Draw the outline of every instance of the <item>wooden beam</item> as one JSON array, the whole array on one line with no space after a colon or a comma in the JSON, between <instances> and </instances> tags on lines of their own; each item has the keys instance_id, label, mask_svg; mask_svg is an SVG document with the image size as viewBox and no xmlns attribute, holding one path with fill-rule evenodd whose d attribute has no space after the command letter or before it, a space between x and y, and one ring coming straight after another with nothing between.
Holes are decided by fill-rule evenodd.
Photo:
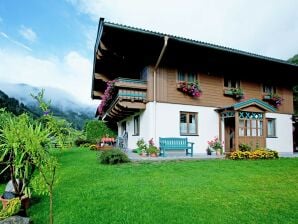
<instances>
[{"instance_id":1,"label":"wooden beam","mask_svg":"<svg viewBox=\"0 0 298 224\"><path fill-rule=\"evenodd\" d=\"M103 92L97 91L93 91L93 95L99 97L101 97L105 94Z\"/></svg>"},{"instance_id":2,"label":"wooden beam","mask_svg":"<svg viewBox=\"0 0 298 224\"><path fill-rule=\"evenodd\" d=\"M100 73L95 73L95 75L94 76L96 80L101 80L106 82L110 80L104 75Z\"/></svg>"},{"instance_id":3,"label":"wooden beam","mask_svg":"<svg viewBox=\"0 0 298 224\"><path fill-rule=\"evenodd\" d=\"M139 102L133 102L121 101L123 102L119 102L119 105L125 108L134 109L146 109L146 104Z\"/></svg>"},{"instance_id":4,"label":"wooden beam","mask_svg":"<svg viewBox=\"0 0 298 224\"><path fill-rule=\"evenodd\" d=\"M102 41L100 41L100 48L106 51L108 50L106 46L104 45Z\"/></svg>"}]
</instances>

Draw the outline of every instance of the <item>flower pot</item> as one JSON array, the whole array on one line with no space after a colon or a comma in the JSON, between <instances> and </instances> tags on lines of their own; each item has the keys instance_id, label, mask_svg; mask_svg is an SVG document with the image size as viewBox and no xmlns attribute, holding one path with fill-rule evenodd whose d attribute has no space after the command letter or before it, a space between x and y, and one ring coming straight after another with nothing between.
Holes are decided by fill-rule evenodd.
<instances>
[{"instance_id":1,"label":"flower pot","mask_svg":"<svg viewBox=\"0 0 298 224\"><path fill-rule=\"evenodd\" d=\"M25 196L22 196L21 199L21 205L24 209L28 209L30 204L30 198ZM4 209L7 205L10 199L4 199L1 195L0 200L2 202L2 206Z\"/></svg>"},{"instance_id":2,"label":"flower pot","mask_svg":"<svg viewBox=\"0 0 298 224\"><path fill-rule=\"evenodd\" d=\"M151 152L150 157L157 157L157 153L152 153Z\"/></svg>"},{"instance_id":3,"label":"flower pot","mask_svg":"<svg viewBox=\"0 0 298 224\"><path fill-rule=\"evenodd\" d=\"M216 155L219 156L221 155L219 148L217 151L216 149Z\"/></svg>"}]
</instances>

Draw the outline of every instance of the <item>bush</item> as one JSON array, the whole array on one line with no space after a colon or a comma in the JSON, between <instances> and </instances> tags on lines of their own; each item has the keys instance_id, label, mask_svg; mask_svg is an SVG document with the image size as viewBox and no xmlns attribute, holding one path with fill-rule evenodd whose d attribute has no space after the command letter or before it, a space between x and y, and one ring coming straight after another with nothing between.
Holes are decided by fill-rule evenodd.
<instances>
[{"instance_id":1,"label":"bush","mask_svg":"<svg viewBox=\"0 0 298 224\"><path fill-rule=\"evenodd\" d=\"M130 161L128 157L121 149L117 148L113 148L113 149L100 152L99 153L99 159L100 163L105 164L116 164L130 162Z\"/></svg>"},{"instance_id":2,"label":"bush","mask_svg":"<svg viewBox=\"0 0 298 224\"><path fill-rule=\"evenodd\" d=\"M241 151L237 151L231 152L229 158L233 160L253 159L255 160L258 159L270 159L279 158L278 153L277 151L264 149L260 148L250 152L248 151L243 152Z\"/></svg>"},{"instance_id":3,"label":"bush","mask_svg":"<svg viewBox=\"0 0 298 224\"><path fill-rule=\"evenodd\" d=\"M90 145L89 148L91 150L97 150L97 146L93 144L94 145Z\"/></svg>"},{"instance_id":4,"label":"bush","mask_svg":"<svg viewBox=\"0 0 298 224\"><path fill-rule=\"evenodd\" d=\"M75 138L74 144L79 147L80 146L85 145L83 144L89 143L90 145L90 142L84 138L80 136L76 139Z\"/></svg>"},{"instance_id":5,"label":"bush","mask_svg":"<svg viewBox=\"0 0 298 224\"><path fill-rule=\"evenodd\" d=\"M251 151L251 149L252 149L250 145L242 143L240 144L239 145L239 150L243 152L247 151Z\"/></svg>"},{"instance_id":6,"label":"bush","mask_svg":"<svg viewBox=\"0 0 298 224\"><path fill-rule=\"evenodd\" d=\"M92 120L86 123L86 139L90 142L94 144L101 140L102 137L107 137L105 136L114 137L116 136L114 132L109 129L103 121L96 120Z\"/></svg>"}]
</instances>

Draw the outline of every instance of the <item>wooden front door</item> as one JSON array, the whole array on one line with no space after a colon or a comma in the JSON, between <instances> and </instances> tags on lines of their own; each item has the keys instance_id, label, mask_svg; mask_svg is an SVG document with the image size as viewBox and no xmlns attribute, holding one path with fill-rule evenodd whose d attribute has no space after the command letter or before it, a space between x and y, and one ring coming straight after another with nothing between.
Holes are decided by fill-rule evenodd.
<instances>
[{"instance_id":1,"label":"wooden front door","mask_svg":"<svg viewBox=\"0 0 298 224\"><path fill-rule=\"evenodd\" d=\"M229 117L231 118L225 118L224 122L225 132L225 150L226 152L230 152L235 151L235 118L233 117Z\"/></svg>"}]
</instances>

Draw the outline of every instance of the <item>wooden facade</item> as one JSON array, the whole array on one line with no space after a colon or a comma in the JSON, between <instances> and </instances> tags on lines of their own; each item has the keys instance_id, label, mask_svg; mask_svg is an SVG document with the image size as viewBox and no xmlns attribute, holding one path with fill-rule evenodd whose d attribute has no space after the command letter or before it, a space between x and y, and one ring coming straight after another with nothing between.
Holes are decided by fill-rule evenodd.
<instances>
[{"instance_id":1,"label":"wooden facade","mask_svg":"<svg viewBox=\"0 0 298 224\"><path fill-rule=\"evenodd\" d=\"M176 69L158 69L156 83L157 102L190 105L214 107L226 107L240 101L224 94L224 77L220 75L212 74L197 73L197 77L203 92L202 96L196 98L188 96L177 90L178 76L177 78L178 70ZM240 85L243 90L245 95L245 99L255 98L263 100L263 83L257 81L241 80L241 76L239 76ZM278 113L293 114L293 94L290 88L285 86L277 86L276 92L284 99L281 106L277 110ZM147 75L148 89L147 95L148 97L148 101L153 101L153 69L148 69L148 77Z\"/></svg>"}]
</instances>

